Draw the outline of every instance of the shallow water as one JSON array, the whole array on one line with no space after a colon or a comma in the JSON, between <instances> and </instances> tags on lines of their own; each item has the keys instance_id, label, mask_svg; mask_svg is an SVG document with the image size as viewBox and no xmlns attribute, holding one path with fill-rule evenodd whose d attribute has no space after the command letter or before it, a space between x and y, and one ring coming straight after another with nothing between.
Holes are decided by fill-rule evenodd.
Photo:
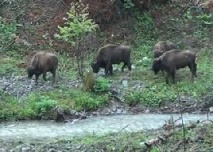
<instances>
[{"instance_id":1,"label":"shallow water","mask_svg":"<svg viewBox=\"0 0 213 152\"><path fill-rule=\"evenodd\" d=\"M167 114L140 114L136 115L129 115L107 116L93 117L86 119L77 121L73 123L56 123L52 121L32 121L16 122L0 123L0 139L6 140L7 139L23 139L30 140L28 139L60 138L64 138L68 137L79 136L87 134L97 134L99 135L111 132L127 131L132 132L149 129L156 129L160 127L164 124L166 120L170 119L172 115L175 121L177 119L181 116L180 115L172 114L171 115ZM184 114L183 117L184 123L188 123L191 121L204 120L208 119L206 115L202 115ZM213 121L213 115L209 115L209 119ZM181 123L181 120L177 120L177 124Z\"/></svg>"}]
</instances>

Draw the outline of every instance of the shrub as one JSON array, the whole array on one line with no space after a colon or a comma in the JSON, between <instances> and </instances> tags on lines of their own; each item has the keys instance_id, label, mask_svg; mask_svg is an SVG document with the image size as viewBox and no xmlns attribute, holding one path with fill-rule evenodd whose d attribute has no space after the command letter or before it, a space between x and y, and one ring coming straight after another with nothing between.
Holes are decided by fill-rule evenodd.
<instances>
[{"instance_id":1,"label":"shrub","mask_svg":"<svg viewBox=\"0 0 213 152\"><path fill-rule=\"evenodd\" d=\"M0 38L1 36L0 43L0 50L2 50L9 49L10 45L12 42L12 41L14 38L17 28L16 29L16 24L14 23L6 23L6 22L0 15Z\"/></svg>"},{"instance_id":2,"label":"shrub","mask_svg":"<svg viewBox=\"0 0 213 152\"><path fill-rule=\"evenodd\" d=\"M109 91L109 80L106 79L102 77L98 77L95 83L94 87L94 91L98 93L105 92Z\"/></svg>"},{"instance_id":3,"label":"shrub","mask_svg":"<svg viewBox=\"0 0 213 152\"><path fill-rule=\"evenodd\" d=\"M77 57L78 73L81 78L85 77L84 76L83 71L83 61L85 60L84 57L83 51L80 49L79 48L80 43L83 39L86 36L90 33L91 33L95 32L98 27L98 25L94 23L94 21L93 20L89 18L89 7L80 0L79 2L73 2L71 3L71 7L68 13L67 12L68 18L64 18L65 22L65 26L64 27L58 26L59 30L59 34L55 34L55 37L65 41L76 47L78 51L76 55Z\"/></svg>"},{"instance_id":4,"label":"shrub","mask_svg":"<svg viewBox=\"0 0 213 152\"><path fill-rule=\"evenodd\" d=\"M102 105L107 102L108 98L108 96L106 95L99 96L88 93L76 92L75 91L75 96L73 96L74 104L75 109L79 111L82 110L90 111L91 110L95 110Z\"/></svg>"}]
</instances>

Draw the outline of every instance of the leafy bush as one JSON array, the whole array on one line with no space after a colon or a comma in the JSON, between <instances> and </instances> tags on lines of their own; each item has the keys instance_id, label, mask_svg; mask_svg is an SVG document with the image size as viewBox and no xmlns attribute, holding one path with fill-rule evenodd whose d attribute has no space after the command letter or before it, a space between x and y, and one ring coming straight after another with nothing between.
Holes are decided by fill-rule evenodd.
<instances>
[{"instance_id":1,"label":"leafy bush","mask_svg":"<svg viewBox=\"0 0 213 152\"><path fill-rule=\"evenodd\" d=\"M125 101L130 105L134 105L138 103L149 106L152 106L157 107L161 105L163 101L167 100L171 100L175 99L176 95L174 92L169 92L166 90L170 88L162 85L158 85L160 86L155 86L144 88L143 90L139 91L129 91L129 92L125 97Z\"/></svg>"},{"instance_id":2,"label":"leafy bush","mask_svg":"<svg viewBox=\"0 0 213 152\"><path fill-rule=\"evenodd\" d=\"M71 3L71 7L68 13L67 12L68 18L64 18L65 22L65 26L64 27L58 26L59 30L59 34L55 34L55 37L59 39L63 40L71 44L71 45L76 47L78 51L76 55L77 55L78 74L82 78L84 77L83 70L84 55L81 49L79 49L79 45L83 38L89 34L95 32L98 27L98 25L94 23L92 19L89 18L89 7L80 0L79 2L73 2Z\"/></svg>"},{"instance_id":3,"label":"leafy bush","mask_svg":"<svg viewBox=\"0 0 213 152\"><path fill-rule=\"evenodd\" d=\"M10 44L14 38L14 37L16 33L17 27L16 29L16 24L14 23L6 23L6 22L0 15L0 38L1 36L0 43L0 50L8 49Z\"/></svg>"},{"instance_id":4,"label":"leafy bush","mask_svg":"<svg viewBox=\"0 0 213 152\"><path fill-rule=\"evenodd\" d=\"M75 109L79 111L80 110L95 110L102 105L108 100L108 97L103 95L104 96L98 96L86 93L82 94L83 93L79 94L80 95L76 96L74 101L75 101L74 105Z\"/></svg>"},{"instance_id":5,"label":"leafy bush","mask_svg":"<svg viewBox=\"0 0 213 152\"><path fill-rule=\"evenodd\" d=\"M106 79L102 77L98 77L96 80L94 87L94 91L98 93L105 92L107 92L109 89L109 80Z\"/></svg>"},{"instance_id":6,"label":"leafy bush","mask_svg":"<svg viewBox=\"0 0 213 152\"><path fill-rule=\"evenodd\" d=\"M135 6L132 1L133 0L124 0L124 7L127 9L129 9Z\"/></svg>"},{"instance_id":7,"label":"leafy bush","mask_svg":"<svg viewBox=\"0 0 213 152\"><path fill-rule=\"evenodd\" d=\"M39 96L35 94L31 94L29 97L29 108L37 114L40 115L44 115L49 112L56 106L57 102L57 101L52 99L48 96Z\"/></svg>"}]
</instances>

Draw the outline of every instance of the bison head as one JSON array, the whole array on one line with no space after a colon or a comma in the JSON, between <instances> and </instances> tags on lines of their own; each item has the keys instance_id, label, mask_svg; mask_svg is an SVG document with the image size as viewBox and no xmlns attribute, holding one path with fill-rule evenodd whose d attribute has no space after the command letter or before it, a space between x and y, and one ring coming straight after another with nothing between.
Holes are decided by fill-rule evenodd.
<instances>
[{"instance_id":1,"label":"bison head","mask_svg":"<svg viewBox=\"0 0 213 152\"><path fill-rule=\"evenodd\" d=\"M30 66L27 67L28 78L30 78L30 80L35 73L35 68L34 67L30 65Z\"/></svg>"},{"instance_id":2,"label":"bison head","mask_svg":"<svg viewBox=\"0 0 213 152\"><path fill-rule=\"evenodd\" d=\"M164 44L160 43L155 45L153 50L154 54L155 59L156 58L160 56L164 53Z\"/></svg>"},{"instance_id":3,"label":"bison head","mask_svg":"<svg viewBox=\"0 0 213 152\"><path fill-rule=\"evenodd\" d=\"M153 72L154 70L155 76L161 69L161 59L159 58L155 58L157 59L154 59L152 67Z\"/></svg>"},{"instance_id":4,"label":"bison head","mask_svg":"<svg viewBox=\"0 0 213 152\"><path fill-rule=\"evenodd\" d=\"M156 58L160 57L163 53L163 51L159 50L154 50L154 58Z\"/></svg>"},{"instance_id":5,"label":"bison head","mask_svg":"<svg viewBox=\"0 0 213 152\"><path fill-rule=\"evenodd\" d=\"M34 66L31 65L27 67L28 79L29 77L31 79L35 73L35 75L40 75L41 73L41 72L37 70Z\"/></svg>"},{"instance_id":6,"label":"bison head","mask_svg":"<svg viewBox=\"0 0 213 152\"><path fill-rule=\"evenodd\" d=\"M94 73L98 73L99 71L100 66L99 66L97 62L92 62L91 65L92 68Z\"/></svg>"}]
</instances>

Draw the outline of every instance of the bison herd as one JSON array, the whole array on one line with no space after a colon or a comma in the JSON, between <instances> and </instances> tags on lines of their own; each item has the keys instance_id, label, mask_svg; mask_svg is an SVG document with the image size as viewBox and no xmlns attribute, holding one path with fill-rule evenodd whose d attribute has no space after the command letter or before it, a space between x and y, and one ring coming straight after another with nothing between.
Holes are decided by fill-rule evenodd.
<instances>
[{"instance_id":1,"label":"bison herd","mask_svg":"<svg viewBox=\"0 0 213 152\"><path fill-rule=\"evenodd\" d=\"M153 48L153 56L154 58L151 70L155 73L155 76L160 70L164 76L164 71L167 73L166 78L166 83L169 84L169 77L173 78L172 79L172 83L175 83L175 74L178 69L187 67L188 66L191 72L192 76L192 82L194 79L194 77L197 77L196 71L197 71L196 57L196 53L189 50L182 50L178 49L177 45L171 42L165 41L159 41ZM100 48L96 56L93 61L90 65L94 73L98 73L100 68L105 68L105 75L113 75L113 64L119 64L123 62L122 71L123 72L126 65L131 73L132 68L131 67L131 49L129 46L112 44L108 44ZM30 64L27 68L28 77L31 78L34 74L36 79L36 85L38 80L38 79L41 74L43 75L43 78L46 82L46 73L48 72L52 73L53 77L53 83L55 82L56 72L58 65L58 60L57 56L51 53L40 51L33 56Z\"/></svg>"}]
</instances>

